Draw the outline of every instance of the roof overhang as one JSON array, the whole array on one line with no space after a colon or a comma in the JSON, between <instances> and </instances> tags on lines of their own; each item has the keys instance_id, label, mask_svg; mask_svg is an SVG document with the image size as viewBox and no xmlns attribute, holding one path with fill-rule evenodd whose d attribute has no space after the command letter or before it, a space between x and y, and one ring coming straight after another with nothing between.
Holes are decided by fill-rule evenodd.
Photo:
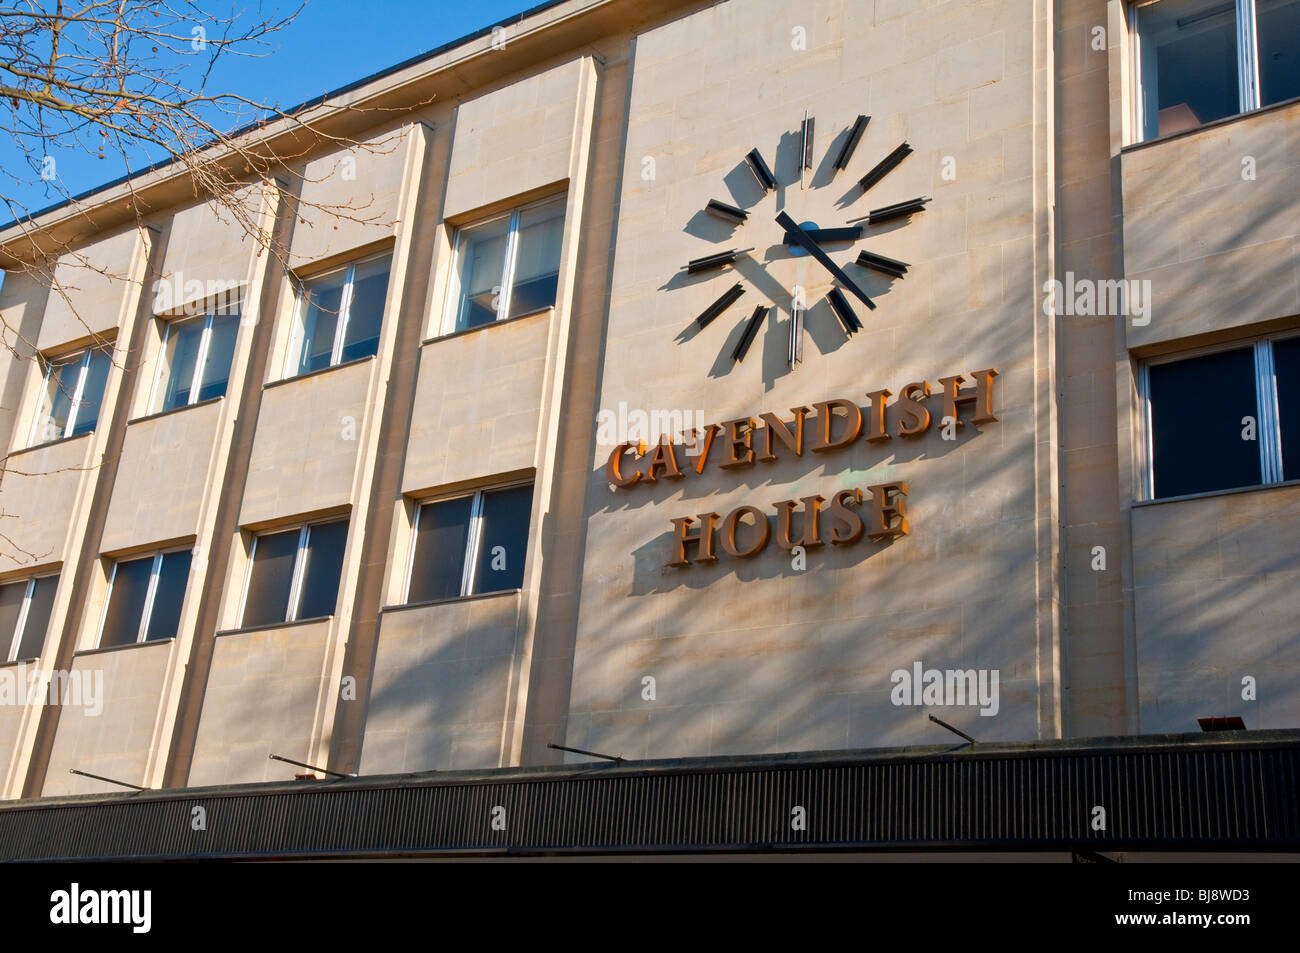
<instances>
[{"instance_id":1,"label":"roof overhang","mask_svg":"<svg viewBox=\"0 0 1300 953\"><path fill-rule=\"evenodd\" d=\"M700 5L700 0L553 0L311 101L284 111L286 117L242 130L233 137L241 149L268 156L304 158L340 139L360 138L363 133L391 124L409 110L473 92L567 52L580 50L612 34L657 22L684 8ZM13 268L82 244L93 237L137 222L143 216L201 199L191 175L176 161L153 166L55 205L0 230L0 268ZM238 178L245 160L241 151L215 146L205 161L222 166Z\"/></svg>"}]
</instances>

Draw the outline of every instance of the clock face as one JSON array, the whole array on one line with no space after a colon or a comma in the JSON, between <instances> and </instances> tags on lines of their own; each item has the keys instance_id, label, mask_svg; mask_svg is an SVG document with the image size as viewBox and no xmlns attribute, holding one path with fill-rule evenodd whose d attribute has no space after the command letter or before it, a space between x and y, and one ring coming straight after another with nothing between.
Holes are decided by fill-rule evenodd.
<instances>
[{"instance_id":1,"label":"clock face","mask_svg":"<svg viewBox=\"0 0 1300 953\"><path fill-rule=\"evenodd\" d=\"M818 208L817 193L832 186L840 173L848 170L871 117L862 114L838 136L833 162L828 149L820 172L813 174L814 118L806 113L796 135L783 137L782 143L794 142L798 178L778 179L759 148L750 149L737 169L748 169L739 184L758 197L745 208L733 201L711 198L701 212L729 234L717 242L729 247L691 260L681 270L687 276L710 276L729 268L740 277L695 318L693 331L698 334L748 296L760 298L751 309L746 305L737 308L743 328L727 356L732 365L743 361L761 327L783 304L791 313L787 360L792 371L803 359L804 318L810 307L805 285L822 284L825 300L847 338L863 328L862 313L878 307L861 285L866 270L897 279L905 278L909 264L857 247L874 227L885 223L906 224L911 216L924 210L929 197L920 197L859 213L852 206L906 159L913 148L905 141L879 161L839 198L836 221L796 221L801 207ZM803 280L784 282L770 271L778 261L805 258L809 264L797 270ZM763 281L743 279L755 262L763 267ZM755 256L758 247L765 246L762 263ZM739 247L749 239L756 247ZM774 295L776 287L786 294Z\"/></svg>"}]
</instances>

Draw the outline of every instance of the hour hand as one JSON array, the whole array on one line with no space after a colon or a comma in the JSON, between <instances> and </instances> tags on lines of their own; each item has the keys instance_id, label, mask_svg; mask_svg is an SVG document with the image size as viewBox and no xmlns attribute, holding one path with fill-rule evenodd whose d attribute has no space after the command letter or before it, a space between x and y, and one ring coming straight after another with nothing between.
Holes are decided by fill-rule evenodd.
<instances>
[{"instance_id":1,"label":"hour hand","mask_svg":"<svg viewBox=\"0 0 1300 953\"><path fill-rule=\"evenodd\" d=\"M876 306L866 293L841 270L820 247L816 241L792 219L784 210L777 214L775 221L785 231L787 239L800 245L825 268L834 278L848 289L870 309L874 310Z\"/></svg>"},{"instance_id":2,"label":"hour hand","mask_svg":"<svg viewBox=\"0 0 1300 953\"><path fill-rule=\"evenodd\" d=\"M859 225L840 228L806 229L805 234L818 244L849 241L856 241L862 238L863 226ZM795 244L796 240L791 233L787 232L784 238L785 245Z\"/></svg>"}]
</instances>

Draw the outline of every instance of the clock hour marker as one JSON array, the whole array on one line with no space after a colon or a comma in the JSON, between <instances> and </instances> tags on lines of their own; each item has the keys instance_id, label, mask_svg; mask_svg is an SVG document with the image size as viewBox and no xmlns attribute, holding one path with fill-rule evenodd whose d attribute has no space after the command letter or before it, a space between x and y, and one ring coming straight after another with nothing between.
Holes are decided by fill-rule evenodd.
<instances>
[{"instance_id":1,"label":"clock hour marker","mask_svg":"<svg viewBox=\"0 0 1300 953\"><path fill-rule=\"evenodd\" d=\"M812 168L813 161L812 154L813 150L814 118L805 113L801 128L801 145L800 178L801 189L806 187L805 180L805 172Z\"/></svg>"},{"instance_id":2,"label":"clock hour marker","mask_svg":"<svg viewBox=\"0 0 1300 953\"><path fill-rule=\"evenodd\" d=\"M740 224L745 222L749 216L747 212L735 206L711 198L704 209L707 213L733 224Z\"/></svg>"},{"instance_id":3,"label":"clock hour marker","mask_svg":"<svg viewBox=\"0 0 1300 953\"><path fill-rule=\"evenodd\" d=\"M782 232L781 242L793 258L806 254L819 263L831 280L824 297L848 337L865 328L855 297L872 312L877 305L865 291L864 275L832 259L831 251L860 241L872 226L898 220L898 226L906 225L906 218L924 210L932 199L926 195L881 207L848 218L842 227L819 228L815 222L798 223L784 208L775 211L775 223ZM749 288L746 278L757 279L768 260L782 257L769 247L762 261L752 255L754 248L718 250L724 239L713 245L713 251L682 266L679 270L711 282L719 270L735 267L734 283L713 285L726 288L693 319L697 329L687 329L682 341L726 316L735 321L730 310ZM733 365L742 362L769 317L777 324L777 299L768 294L766 303L757 306L729 331L728 340L735 339L730 354ZM860 113L850 125L835 133L835 147L826 146L825 164L831 165L827 179L850 167L869 127L871 116ZM786 356L791 371L802 363L808 310L802 287L795 285L791 303ZM800 188L815 190L819 184L814 173L815 118L808 109L802 111L797 140ZM753 201L740 206L730 194L727 201L709 197L702 211L733 229L747 225L756 207ZM878 184L916 150L904 140L857 181L858 191L851 196L862 195ZM744 163L765 195L793 185L790 177L780 183L757 145L744 154ZM900 280L908 274L911 264L857 248L856 266ZM794 131L784 132L776 151L777 160L794 138ZM841 205L852 197L845 195ZM745 240L738 236L728 241Z\"/></svg>"},{"instance_id":4,"label":"clock hour marker","mask_svg":"<svg viewBox=\"0 0 1300 953\"><path fill-rule=\"evenodd\" d=\"M689 275L728 265L734 263L739 256L754 249L749 248L740 250L733 249L692 260L684 267Z\"/></svg>"},{"instance_id":5,"label":"clock hour marker","mask_svg":"<svg viewBox=\"0 0 1300 953\"><path fill-rule=\"evenodd\" d=\"M757 148L754 148L746 155L745 159L758 182L765 192L773 190L776 186L776 180Z\"/></svg>"},{"instance_id":6,"label":"clock hour marker","mask_svg":"<svg viewBox=\"0 0 1300 953\"><path fill-rule=\"evenodd\" d=\"M827 300L844 327L846 332L850 336L857 331L862 329L863 325L856 315L847 299L838 288L831 288L827 295Z\"/></svg>"},{"instance_id":7,"label":"clock hour marker","mask_svg":"<svg viewBox=\"0 0 1300 953\"><path fill-rule=\"evenodd\" d=\"M802 360L804 313L803 291L797 287L792 299L791 314L792 314L791 333L788 355L788 362L792 371Z\"/></svg>"},{"instance_id":8,"label":"clock hour marker","mask_svg":"<svg viewBox=\"0 0 1300 953\"><path fill-rule=\"evenodd\" d=\"M737 282L704 310L695 320L699 327L703 328L722 313L744 293L742 284Z\"/></svg>"},{"instance_id":9,"label":"clock hour marker","mask_svg":"<svg viewBox=\"0 0 1300 953\"><path fill-rule=\"evenodd\" d=\"M868 268L899 278L905 277L909 264L875 254L864 250L860 254L856 262L860 267Z\"/></svg>"},{"instance_id":10,"label":"clock hour marker","mask_svg":"<svg viewBox=\"0 0 1300 953\"><path fill-rule=\"evenodd\" d=\"M867 223L873 225L896 218L910 215L924 210L926 203L932 199L928 197L913 199L893 205L873 210L867 215Z\"/></svg>"},{"instance_id":11,"label":"clock hour marker","mask_svg":"<svg viewBox=\"0 0 1300 953\"><path fill-rule=\"evenodd\" d=\"M852 126L851 130L834 163L835 171L846 169L850 160L870 121L870 117L865 115L859 115Z\"/></svg>"},{"instance_id":12,"label":"clock hour marker","mask_svg":"<svg viewBox=\"0 0 1300 953\"><path fill-rule=\"evenodd\" d=\"M913 151L908 142L904 142L883 159L859 181L860 189L864 193L881 180L891 171L899 165Z\"/></svg>"},{"instance_id":13,"label":"clock hour marker","mask_svg":"<svg viewBox=\"0 0 1300 953\"><path fill-rule=\"evenodd\" d=\"M758 305L748 321L741 337L731 355L733 362L739 362L744 358L760 325L769 312L768 306Z\"/></svg>"}]
</instances>

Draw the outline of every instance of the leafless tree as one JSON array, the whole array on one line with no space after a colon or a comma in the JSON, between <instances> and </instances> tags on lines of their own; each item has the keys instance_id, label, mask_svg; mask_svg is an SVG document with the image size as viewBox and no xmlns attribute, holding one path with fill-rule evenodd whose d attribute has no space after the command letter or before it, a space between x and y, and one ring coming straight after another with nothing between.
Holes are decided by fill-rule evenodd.
<instances>
[{"instance_id":1,"label":"leafless tree","mask_svg":"<svg viewBox=\"0 0 1300 953\"><path fill-rule=\"evenodd\" d=\"M75 214L83 207L58 174L59 157L77 152L105 159L105 180L125 175L134 214L142 226L145 212L134 202L131 174L163 162L187 178L196 200L207 201L223 220L234 222L269 254L283 256L261 224L258 204L248 200L249 188L258 184L300 194L307 154L332 144L340 149L386 152L396 147L396 136L363 142L328 132L330 116L362 107L318 104L309 109L290 111L240 95L210 88L219 63L234 58L269 56L273 40L301 13L302 5L283 15L254 6L243 11L216 0L4 0L0 10L0 134L24 161L0 167L0 228L14 229L8 244L31 249L19 257L0 250L0 268L33 277L74 308L67 275L79 267L121 280L75 247L54 242L18 196L40 181L52 202L65 201ZM377 224L381 218L368 212L372 197L363 194L344 205L314 207L323 215ZM0 315L0 341L16 356L39 359L35 345ZM0 480L9 468L7 459L0 463Z\"/></svg>"}]
</instances>

